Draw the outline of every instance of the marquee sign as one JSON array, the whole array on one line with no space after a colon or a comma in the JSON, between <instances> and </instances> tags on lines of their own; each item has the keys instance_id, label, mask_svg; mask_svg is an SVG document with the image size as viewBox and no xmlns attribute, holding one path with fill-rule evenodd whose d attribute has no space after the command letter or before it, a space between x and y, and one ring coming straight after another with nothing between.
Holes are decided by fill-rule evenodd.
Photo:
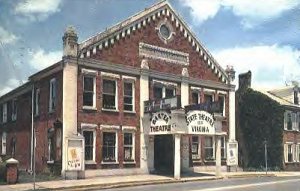
<instances>
[{"instance_id":1,"label":"marquee sign","mask_svg":"<svg viewBox=\"0 0 300 191\"><path fill-rule=\"evenodd\" d=\"M189 134L193 134L210 135L214 135L215 133L214 121L213 116L209 113L205 111L199 111L195 110L187 113L186 119L187 123L188 131Z\"/></svg>"},{"instance_id":2,"label":"marquee sign","mask_svg":"<svg viewBox=\"0 0 300 191\"><path fill-rule=\"evenodd\" d=\"M171 116L169 113L162 111L160 112L154 113L151 118L151 122L149 134L167 134L171 133L172 129L174 128L175 124L171 124Z\"/></svg>"}]
</instances>

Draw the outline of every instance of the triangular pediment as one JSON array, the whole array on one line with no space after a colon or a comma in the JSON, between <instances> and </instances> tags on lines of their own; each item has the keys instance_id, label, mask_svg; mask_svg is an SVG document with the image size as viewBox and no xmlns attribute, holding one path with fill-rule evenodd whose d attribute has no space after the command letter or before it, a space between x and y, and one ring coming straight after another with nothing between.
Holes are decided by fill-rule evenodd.
<instances>
[{"instance_id":1,"label":"triangular pediment","mask_svg":"<svg viewBox=\"0 0 300 191\"><path fill-rule=\"evenodd\" d=\"M79 46L79 54L80 58L90 57L92 54L96 54L97 50L101 50L104 48L108 48L115 43L121 39L131 35L135 31L147 26L153 21L165 17L173 23L175 27L179 29L190 44L193 48L204 61L212 71L222 82L227 83L229 82L228 76L224 70L217 62L212 56L209 51L205 48L188 26L167 1L162 1L140 12L96 35L82 42Z\"/></svg>"}]
</instances>

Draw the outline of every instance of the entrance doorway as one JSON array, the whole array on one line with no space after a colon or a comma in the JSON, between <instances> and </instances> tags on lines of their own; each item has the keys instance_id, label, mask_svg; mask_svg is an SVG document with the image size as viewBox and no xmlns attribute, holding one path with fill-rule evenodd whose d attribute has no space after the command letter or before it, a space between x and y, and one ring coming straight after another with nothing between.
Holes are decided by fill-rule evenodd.
<instances>
[{"instance_id":1,"label":"entrance doorway","mask_svg":"<svg viewBox=\"0 0 300 191\"><path fill-rule=\"evenodd\" d=\"M154 164L155 172L161 174L173 174L174 170L174 148L173 135L155 135L154 138Z\"/></svg>"}]
</instances>

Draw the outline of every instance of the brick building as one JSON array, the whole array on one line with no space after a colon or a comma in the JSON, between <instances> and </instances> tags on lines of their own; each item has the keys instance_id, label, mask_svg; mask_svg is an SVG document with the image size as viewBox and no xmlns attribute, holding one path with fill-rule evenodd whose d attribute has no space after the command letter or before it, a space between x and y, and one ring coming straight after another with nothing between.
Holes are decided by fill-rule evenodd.
<instances>
[{"instance_id":1,"label":"brick building","mask_svg":"<svg viewBox=\"0 0 300 191\"><path fill-rule=\"evenodd\" d=\"M186 124L184 106L202 103L220 102L224 105L219 122L220 137L219 142L222 165L226 167L227 143L235 143L235 86L230 83L234 77L230 68L225 71L199 41L186 24L166 1L162 1L106 30L78 44L76 31L71 27L67 29L63 37L64 54L61 61L29 77L29 82L0 98L2 121L0 131L2 138L2 155L12 155L20 161L23 168L31 169L30 157L32 140L32 131L36 132L36 163L38 171L50 167L58 167L65 175L68 170L68 157L74 154L68 154L68 139L84 140L83 152L84 164L80 171L85 171L85 176L92 175L142 173L163 170L173 171L174 167L179 165L179 170L207 170L214 169L215 164L217 139L215 135L190 134L186 132ZM150 128L149 123L157 113L145 112L145 103L158 103L158 107L170 100L169 106L175 103L175 109L171 111L162 109L158 117L165 115L164 121L178 119L178 123L173 126L165 125L157 126L154 133ZM17 112L16 118L13 112Z\"/></svg>"}]
</instances>

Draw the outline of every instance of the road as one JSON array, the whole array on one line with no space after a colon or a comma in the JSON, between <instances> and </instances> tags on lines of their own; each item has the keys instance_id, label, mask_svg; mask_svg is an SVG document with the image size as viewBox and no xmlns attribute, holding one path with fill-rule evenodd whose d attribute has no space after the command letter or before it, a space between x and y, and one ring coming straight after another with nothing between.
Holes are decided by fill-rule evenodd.
<instances>
[{"instance_id":1,"label":"road","mask_svg":"<svg viewBox=\"0 0 300 191\"><path fill-rule=\"evenodd\" d=\"M104 191L241 191L239 190L246 191L300 191L300 177L257 177L253 178L243 178L227 179L204 181L178 183L151 185L121 188L107 189Z\"/></svg>"}]
</instances>

